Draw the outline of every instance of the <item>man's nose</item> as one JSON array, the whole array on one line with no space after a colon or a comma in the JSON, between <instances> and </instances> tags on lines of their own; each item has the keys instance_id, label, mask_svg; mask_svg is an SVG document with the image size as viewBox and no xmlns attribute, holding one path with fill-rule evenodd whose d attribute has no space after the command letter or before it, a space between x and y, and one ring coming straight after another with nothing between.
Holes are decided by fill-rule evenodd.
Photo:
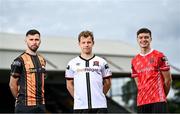
<instances>
[{"instance_id":1,"label":"man's nose","mask_svg":"<svg viewBox=\"0 0 180 114\"><path fill-rule=\"evenodd\" d=\"M146 40L145 36L144 38L143 36L142 40Z\"/></svg>"},{"instance_id":2,"label":"man's nose","mask_svg":"<svg viewBox=\"0 0 180 114\"><path fill-rule=\"evenodd\" d=\"M33 40L32 43L35 44L38 42L35 40Z\"/></svg>"}]
</instances>

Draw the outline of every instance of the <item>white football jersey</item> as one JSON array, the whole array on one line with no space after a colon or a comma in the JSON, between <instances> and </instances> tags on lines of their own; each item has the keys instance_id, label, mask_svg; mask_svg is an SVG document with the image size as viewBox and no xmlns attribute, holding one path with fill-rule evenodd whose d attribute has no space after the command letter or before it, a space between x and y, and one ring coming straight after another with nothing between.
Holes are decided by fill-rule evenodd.
<instances>
[{"instance_id":1,"label":"white football jersey","mask_svg":"<svg viewBox=\"0 0 180 114\"><path fill-rule=\"evenodd\" d=\"M106 98L103 92L103 78L109 78L112 74L112 73L107 63L104 59L94 55L91 59L87 60L84 59L80 56L77 57L71 60L68 64L66 71L65 77L74 80L74 109L82 109L101 108L107 108L107 103Z\"/></svg>"}]
</instances>

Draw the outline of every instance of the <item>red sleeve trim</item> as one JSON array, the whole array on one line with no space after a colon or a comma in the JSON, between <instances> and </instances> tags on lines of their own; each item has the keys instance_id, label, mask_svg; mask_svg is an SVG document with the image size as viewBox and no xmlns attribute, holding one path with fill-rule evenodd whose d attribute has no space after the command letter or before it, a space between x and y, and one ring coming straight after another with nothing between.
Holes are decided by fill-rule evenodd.
<instances>
[{"instance_id":1,"label":"red sleeve trim","mask_svg":"<svg viewBox=\"0 0 180 114\"><path fill-rule=\"evenodd\" d=\"M131 77L133 78L135 78L139 75L135 74L132 74Z\"/></svg>"},{"instance_id":2,"label":"red sleeve trim","mask_svg":"<svg viewBox=\"0 0 180 114\"><path fill-rule=\"evenodd\" d=\"M166 71L170 70L170 67L164 67L159 69L162 71Z\"/></svg>"}]
</instances>

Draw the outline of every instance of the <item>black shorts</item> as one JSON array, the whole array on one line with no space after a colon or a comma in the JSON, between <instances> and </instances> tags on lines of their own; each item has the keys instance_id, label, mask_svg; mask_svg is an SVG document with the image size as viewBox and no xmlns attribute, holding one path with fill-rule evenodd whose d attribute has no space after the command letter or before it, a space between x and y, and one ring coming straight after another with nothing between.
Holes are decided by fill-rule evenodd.
<instances>
[{"instance_id":1,"label":"black shorts","mask_svg":"<svg viewBox=\"0 0 180 114\"><path fill-rule=\"evenodd\" d=\"M138 113L168 113L167 103L165 102L159 102L155 103L149 104L138 106L138 111L137 109Z\"/></svg>"},{"instance_id":2,"label":"black shorts","mask_svg":"<svg viewBox=\"0 0 180 114\"><path fill-rule=\"evenodd\" d=\"M94 108L92 109L82 109L74 110L74 113L108 113L108 112L107 108Z\"/></svg>"},{"instance_id":3,"label":"black shorts","mask_svg":"<svg viewBox=\"0 0 180 114\"><path fill-rule=\"evenodd\" d=\"M17 104L15 107L15 113L45 113L45 105L44 104L33 106L26 106L22 104Z\"/></svg>"}]
</instances>

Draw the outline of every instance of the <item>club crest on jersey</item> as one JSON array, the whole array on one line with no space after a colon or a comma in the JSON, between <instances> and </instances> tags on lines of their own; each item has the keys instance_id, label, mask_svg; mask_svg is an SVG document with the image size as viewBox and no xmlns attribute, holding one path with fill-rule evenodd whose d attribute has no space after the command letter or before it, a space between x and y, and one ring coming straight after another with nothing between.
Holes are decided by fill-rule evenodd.
<instances>
[{"instance_id":1,"label":"club crest on jersey","mask_svg":"<svg viewBox=\"0 0 180 114\"><path fill-rule=\"evenodd\" d=\"M154 59L152 58L150 58L149 61L151 64L154 63Z\"/></svg>"},{"instance_id":2,"label":"club crest on jersey","mask_svg":"<svg viewBox=\"0 0 180 114\"><path fill-rule=\"evenodd\" d=\"M45 64L44 60L40 60L41 65L45 67Z\"/></svg>"},{"instance_id":3,"label":"club crest on jersey","mask_svg":"<svg viewBox=\"0 0 180 114\"><path fill-rule=\"evenodd\" d=\"M93 66L99 66L99 61L94 61L93 64Z\"/></svg>"}]
</instances>

